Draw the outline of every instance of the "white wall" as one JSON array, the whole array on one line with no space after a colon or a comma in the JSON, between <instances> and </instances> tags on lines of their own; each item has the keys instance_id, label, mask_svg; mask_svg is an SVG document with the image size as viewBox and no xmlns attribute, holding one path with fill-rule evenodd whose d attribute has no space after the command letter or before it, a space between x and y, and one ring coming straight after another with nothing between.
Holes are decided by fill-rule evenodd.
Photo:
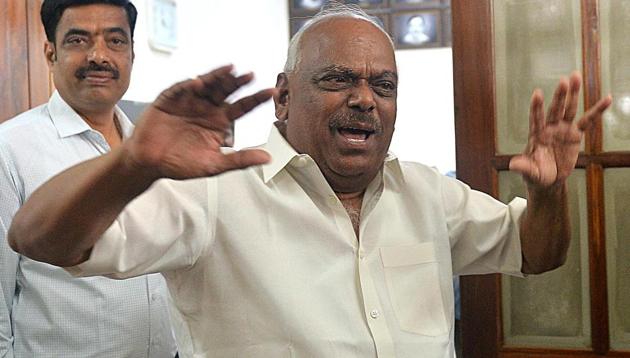
<instances>
[{"instance_id":1,"label":"white wall","mask_svg":"<svg viewBox=\"0 0 630 358\"><path fill-rule=\"evenodd\" d=\"M288 42L288 2L284 0L177 0L179 26L178 31L178 48L168 54L151 49L148 42L147 27L149 0L135 0L139 15L135 36L135 60L130 89L125 95L124 100L149 102L171 84L207 71L224 64L233 63L238 72L254 71L256 81L241 93L252 93L263 88L274 86L277 73L283 69ZM442 172L455 169L453 118L451 49L397 50L398 71L400 76L397 126L391 148L403 160L417 161L436 167ZM275 119L272 102L268 102L236 123L236 147L240 148L259 144L264 142Z\"/></svg>"},{"instance_id":2,"label":"white wall","mask_svg":"<svg viewBox=\"0 0 630 358\"><path fill-rule=\"evenodd\" d=\"M237 72L242 73L253 71L255 75L254 83L243 89L241 93L253 93L261 89L274 86L277 73L283 69L288 39L288 5L286 0L177 0L178 22L178 47L171 54L161 53L150 48L148 41L147 24L149 0L137 0L133 3L138 8L139 14L135 36L135 49L136 55L130 88L123 99L128 100L150 102L164 89L174 83L203 73L225 64L233 63ZM236 147L252 146L266 141L271 124L275 120L272 101L261 106L236 123Z\"/></svg>"},{"instance_id":3,"label":"white wall","mask_svg":"<svg viewBox=\"0 0 630 358\"><path fill-rule=\"evenodd\" d=\"M398 103L398 113L395 133L390 148L400 159L420 162L438 168L440 172L445 173L455 169L454 101L453 96L452 63L452 53L451 48L439 48L435 49L409 50L396 50L399 78Z\"/></svg>"}]
</instances>

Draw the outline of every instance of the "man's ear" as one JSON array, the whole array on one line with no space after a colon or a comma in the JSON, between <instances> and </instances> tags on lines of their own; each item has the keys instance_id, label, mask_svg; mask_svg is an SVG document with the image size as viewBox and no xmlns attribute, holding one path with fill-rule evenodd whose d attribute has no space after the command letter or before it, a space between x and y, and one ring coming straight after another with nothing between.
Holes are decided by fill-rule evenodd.
<instances>
[{"instance_id":1,"label":"man's ear","mask_svg":"<svg viewBox=\"0 0 630 358\"><path fill-rule=\"evenodd\" d=\"M275 114L277 119L281 121L287 120L289 111L288 107L289 103L289 82L287 74L283 72L283 73L278 74L277 79L276 86L275 86L278 90L273 98L275 106Z\"/></svg>"},{"instance_id":2,"label":"man's ear","mask_svg":"<svg viewBox=\"0 0 630 358\"><path fill-rule=\"evenodd\" d=\"M57 61L57 57L56 50L54 43L49 41L46 41L44 45L44 51L46 60L49 67L50 68L52 68L52 65Z\"/></svg>"}]
</instances>

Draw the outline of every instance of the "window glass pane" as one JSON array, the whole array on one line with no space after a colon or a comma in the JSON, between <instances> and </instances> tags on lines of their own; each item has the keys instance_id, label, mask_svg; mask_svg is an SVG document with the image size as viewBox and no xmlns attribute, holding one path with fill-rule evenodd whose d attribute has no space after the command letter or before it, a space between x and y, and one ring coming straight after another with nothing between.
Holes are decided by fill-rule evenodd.
<instances>
[{"instance_id":1,"label":"window glass pane","mask_svg":"<svg viewBox=\"0 0 630 358\"><path fill-rule=\"evenodd\" d=\"M497 137L498 152L502 154L521 153L526 144L529 124L529 107L532 91L536 88L540 88L544 91L545 104L549 103L559 79L563 76L568 76L572 71L581 69L581 28L580 1L568 0L493 0L495 53L497 124ZM583 108L581 101L579 108Z\"/></svg>"},{"instance_id":2,"label":"window glass pane","mask_svg":"<svg viewBox=\"0 0 630 358\"><path fill-rule=\"evenodd\" d=\"M568 180L569 190L570 217L572 224L572 241L565 265L558 269L541 275L531 275L525 278L502 276L502 298L504 337L505 346L527 346L565 348L584 348L590 346L590 305L588 263L588 234L585 172L577 169ZM501 201L508 202L515 196L525 197L526 191L520 175L509 172L500 172L499 177L499 191Z\"/></svg>"},{"instance_id":3,"label":"window glass pane","mask_svg":"<svg viewBox=\"0 0 630 358\"><path fill-rule=\"evenodd\" d=\"M630 350L630 214L630 185L630 168L615 168L604 170L604 184L606 227L606 240L608 287L609 313L611 348Z\"/></svg>"},{"instance_id":4,"label":"window glass pane","mask_svg":"<svg viewBox=\"0 0 630 358\"><path fill-rule=\"evenodd\" d=\"M613 94L613 105L603 116L603 150L608 151L630 150L630 42L627 38L630 31L630 0L600 0L601 53L602 95Z\"/></svg>"}]
</instances>

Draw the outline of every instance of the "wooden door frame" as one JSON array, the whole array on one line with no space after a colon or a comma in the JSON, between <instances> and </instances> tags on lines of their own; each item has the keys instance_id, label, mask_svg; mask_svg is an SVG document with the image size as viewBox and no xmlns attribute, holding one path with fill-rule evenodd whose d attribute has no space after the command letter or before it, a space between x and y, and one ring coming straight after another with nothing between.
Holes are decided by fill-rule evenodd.
<instances>
[{"instance_id":1,"label":"wooden door frame","mask_svg":"<svg viewBox=\"0 0 630 358\"><path fill-rule=\"evenodd\" d=\"M495 138L495 96L492 18L491 14L492 6L491 0L453 0L451 5L452 17L452 40L456 146L456 167L457 177L475 189L495 194L497 185L496 174L490 162L495 153L495 142L485 138ZM479 357L487 358L498 357L501 336L500 275L460 277L462 311L461 322L463 356L468 358ZM480 158L483 163L479 166Z\"/></svg>"}]
</instances>

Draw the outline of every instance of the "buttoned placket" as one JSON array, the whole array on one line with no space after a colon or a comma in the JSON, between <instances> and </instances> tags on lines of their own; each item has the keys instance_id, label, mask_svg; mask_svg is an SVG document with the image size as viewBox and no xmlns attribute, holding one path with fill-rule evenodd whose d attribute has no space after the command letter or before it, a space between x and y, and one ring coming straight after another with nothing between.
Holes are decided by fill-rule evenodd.
<instances>
[{"instance_id":1,"label":"buttoned placket","mask_svg":"<svg viewBox=\"0 0 630 358\"><path fill-rule=\"evenodd\" d=\"M342 235L347 238L353 238L356 250L356 257L358 268L361 291L363 299L365 317L373 339L376 349L378 358L394 358L395 354L392 337L381 307L381 302L374 284L372 274L369 267L371 255L362 238L366 236L363 233L363 229L366 225L364 221L369 217L369 213L378 200L380 193L380 182L376 181L367 189L364 198L364 204L361 211L360 234L358 239L349 217L343 205L336 195L329 194L327 202L334 212L338 228L342 231Z\"/></svg>"},{"instance_id":2,"label":"buttoned placket","mask_svg":"<svg viewBox=\"0 0 630 358\"><path fill-rule=\"evenodd\" d=\"M357 258L360 283L364 305L365 317L375 343L377 354L379 358L391 358L395 357L395 353L393 341L387 321L383 315L382 304L373 281L373 274L370 269L369 264L374 258L373 249L367 239L368 237L364 231L372 211L379 199L382 192L382 181L380 172L378 178L369 185L364 196L364 201L362 206L359 233L360 240L358 242Z\"/></svg>"}]
</instances>

